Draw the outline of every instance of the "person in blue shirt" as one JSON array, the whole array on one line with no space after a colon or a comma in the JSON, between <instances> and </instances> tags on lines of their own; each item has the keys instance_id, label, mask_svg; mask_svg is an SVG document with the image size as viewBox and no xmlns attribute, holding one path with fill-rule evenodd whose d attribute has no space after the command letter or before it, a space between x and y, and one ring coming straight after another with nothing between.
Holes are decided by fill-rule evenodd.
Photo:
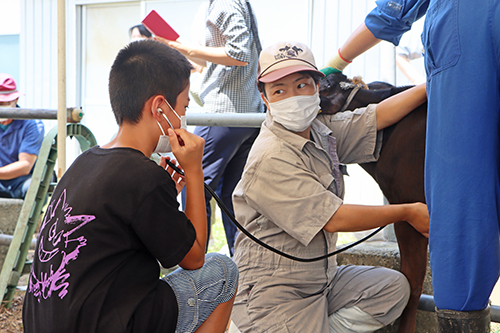
<instances>
[{"instance_id":1,"label":"person in blue shirt","mask_svg":"<svg viewBox=\"0 0 500 333\"><path fill-rule=\"evenodd\" d=\"M402 34L411 29L411 25L425 14L425 23L422 37L427 78L428 114L425 172L426 199L430 213L430 232L429 245L433 283L434 298L441 332L489 332L489 297L498 279L500 266L499 222L500 218L499 144L500 90L500 1L495 0L483 2L478 6L477 2L469 0L449 0L445 1L429 0L379 0L375 9L369 13L364 22L349 38L323 70L326 73L341 71L357 56L383 40L398 44Z\"/></svg>"},{"instance_id":2,"label":"person in blue shirt","mask_svg":"<svg viewBox=\"0 0 500 333\"><path fill-rule=\"evenodd\" d=\"M9 198L17 198L24 199L30 185L34 165L41 147L44 136L44 124L39 120L0 119L0 197ZM0 73L0 107L13 108L17 106L17 102L21 94L17 89L15 80L8 74Z\"/></svg>"}]
</instances>

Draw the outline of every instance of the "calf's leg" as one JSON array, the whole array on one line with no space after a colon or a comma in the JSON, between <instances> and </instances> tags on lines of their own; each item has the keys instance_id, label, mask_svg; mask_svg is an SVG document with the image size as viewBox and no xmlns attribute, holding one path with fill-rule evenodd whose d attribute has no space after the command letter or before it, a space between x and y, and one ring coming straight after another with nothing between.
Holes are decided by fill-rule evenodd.
<instances>
[{"instance_id":1,"label":"calf's leg","mask_svg":"<svg viewBox=\"0 0 500 333\"><path fill-rule=\"evenodd\" d=\"M411 333L415 331L417 307L421 296L426 272L427 264L428 239L417 231L406 221L396 222L394 226L400 252L400 256L401 266L400 270L406 277L410 283L411 293L409 301L400 318L400 325L398 331L400 333Z\"/></svg>"}]
</instances>

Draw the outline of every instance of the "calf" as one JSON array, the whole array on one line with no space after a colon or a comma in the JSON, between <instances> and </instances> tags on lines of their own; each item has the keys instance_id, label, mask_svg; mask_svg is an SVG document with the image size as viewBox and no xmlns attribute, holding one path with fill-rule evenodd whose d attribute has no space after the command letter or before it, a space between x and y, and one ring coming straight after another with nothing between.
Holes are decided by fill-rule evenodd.
<instances>
[{"instance_id":1,"label":"calf","mask_svg":"<svg viewBox=\"0 0 500 333\"><path fill-rule=\"evenodd\" d=\"M382 147L378 161L359 165L372 176L380 187L384 195L391 204L418 202L425 202L424 185L424 168L427 104L424 103L406 116L400 121L384 130ZM400 319L400 324L398 332L414 332L418 305L423 286L427 264L427 254L428 240L408 223L404 221L399 221L394 226L400 252L401 271L407 278L411 287L411 294L409 302ZM375 82L368 85L369 89L359 89L359 85L353 83L344 75L339 73L329 75L322 80L320 90L322 113L331 114L366 106L373 103L378 103L391 96L410 87L397 87L381 82ZM355 94L351 95L354 90L358 90Z\"/></svg>"}]
</instances>

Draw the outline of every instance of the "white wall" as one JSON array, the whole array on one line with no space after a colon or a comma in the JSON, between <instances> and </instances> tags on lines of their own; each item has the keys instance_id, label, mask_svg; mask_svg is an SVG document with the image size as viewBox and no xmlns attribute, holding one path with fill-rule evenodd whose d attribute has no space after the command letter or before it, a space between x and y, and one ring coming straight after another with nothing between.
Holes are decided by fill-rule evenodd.
<instances>
[{"instance_id":1,"label":"white wall","mask_svg":"<svg viewBox=\"0 0 500 333\"><path fill-rule=\"evenodd\" d=\"M20 0L0 0L0 11L1 15L0 24L0 72L10 74L17 82L20 81L20 77L19 40L21 29ZM19 101L21 105L24 101L22 96Z\"/></svg>"},{"instance_id":2,"label":"white wall","mask_svg":"<svg viewBox=\"0 0 500 333\"><path fill-rule=\"evenodd\" d=\"M0 0L0 13L2 13L2 17L0 21L0 34L4 35L15 34L19 34L21 30L20 14L20 10L21 0Z\"/></svg>"},{"instance_id":3,"label":"white wall","mask_svg":"<svg viewBox=\"0 0 500 333\"><path fill-rule=\"evenodd\" d=\"M110 3L83 6L81 11L82 31L82 60L81 103L84 108L85 116L82 123L89 127L96 137L98 143L103 144L111 140L118 130L116 122L109 103L108 84L109 71L116 55L129 41L128 31L130 27L140 22L140 6L138 2L118 4Z\"/></svg>"}]
</instances>

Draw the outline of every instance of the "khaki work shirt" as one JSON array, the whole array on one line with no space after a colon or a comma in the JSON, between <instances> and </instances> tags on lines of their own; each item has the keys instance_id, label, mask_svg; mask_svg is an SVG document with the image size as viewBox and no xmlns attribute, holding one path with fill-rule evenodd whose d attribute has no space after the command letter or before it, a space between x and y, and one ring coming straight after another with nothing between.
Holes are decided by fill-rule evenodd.
<instances>
[{"instance_id":1,"label":"khaki work shirt","mask_svg":"<svg viewBox=\"0 0 500 333\"><path fill-rule=\"evenodd\" d=\"M377 132L376 115L376 104L367 107L330 115L318 115L311 127L311 140L307 140L272 121L272 117L268 115L250 152L242 177L233 194L234 209L237 220L253 235L267 244L284 252L302 258L322 256L336 249L337 234L324 231L323 227L343 203L344 184L338 164L373 162L378 159L382 141L382 132ZM305 297L322 294L334 277L337 269L336 257L308 263L294 261L271 252L240 233L236 239L234 259L240 270L239 288L235 304L247 303L250 299L264 293L267 287L279 284L296 290L294 297ZM238 324L238 312L233 310L233 320ZM273 304L266 304L271 312ZM272 313L279 319L280 314Z\"/></svg>"}]
</instances>

